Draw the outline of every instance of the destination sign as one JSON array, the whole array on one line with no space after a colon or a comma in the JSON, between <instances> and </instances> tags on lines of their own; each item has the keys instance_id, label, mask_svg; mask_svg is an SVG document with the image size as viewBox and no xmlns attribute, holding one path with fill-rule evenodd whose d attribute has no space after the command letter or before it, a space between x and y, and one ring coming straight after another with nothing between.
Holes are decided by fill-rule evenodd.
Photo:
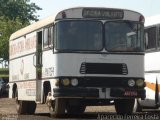
<instances>
[{"instance_id":1,"label":"destination sign","mask_svg":"<svg viewBox=\"0 0 160 120\"><path fill-rule=\"evenodd\" d=\"M123 10L111 9L99 9L89 8L85 8L84 10L83 8L82 16L85 18L98 18L113 19L123 19L124 15L124 14Z\"/></svg>"}]
</instances>

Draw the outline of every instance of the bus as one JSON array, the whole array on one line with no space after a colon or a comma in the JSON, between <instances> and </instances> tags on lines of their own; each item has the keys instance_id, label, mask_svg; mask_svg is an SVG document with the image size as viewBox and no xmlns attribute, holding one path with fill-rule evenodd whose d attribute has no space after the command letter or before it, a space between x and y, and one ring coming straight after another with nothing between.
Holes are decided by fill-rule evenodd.
<instances>
[{"instance_id":1,"label":"bus","mask_svg":"<svg viewBox=\"0 0 160 120\"><path fill-rule=\"evenodd\" d=\"M143 99L145 98L144 79L144 19L143 15L137 12L123 9L90 7L76 7L60 11L56 16L52 16L28 26L12 34L9 41L10 54L9 59L10 79L9 86L10 84L9 97L16 99L17 109L18 114L34 114L37 103L45 103L48 105L51 116L60 117L65 114L82 114L85 110L86 106L105 105L109 105L114 103L117 114L129 114L133 112L135 98Z\"/></svg>"},{"instance_id":2,"label":"bus","mask_svg":"<svg viewBox=\"0 0 160 120\"><path fill-rule=\"evenodd\" d=\"M160 55L160 19L160 15L155 15L157 16L153 16L146 18L145 27L145 64L145 78L146 88L145 86L146 94L146 98L143 100L138 100L138 111L142 111L144 109L158 109L160 105L159 102L160 104L160 63L159 59Z\"/></svg>"}]
</instances>

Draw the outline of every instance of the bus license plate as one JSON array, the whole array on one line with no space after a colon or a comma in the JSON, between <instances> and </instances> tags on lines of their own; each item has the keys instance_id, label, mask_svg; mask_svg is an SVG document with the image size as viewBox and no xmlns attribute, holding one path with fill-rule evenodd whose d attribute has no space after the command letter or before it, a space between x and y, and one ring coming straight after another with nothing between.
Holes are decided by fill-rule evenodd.
<instances>
[{"instance_id":1,"label":"bus license plate","mask_svg":"<svg viewBox=\"0 0 160 120\"><path fill-rule=\"evenodd\" d=\"M137 96L138 95L137 91L125 91L124 94L124 96L132 96L130 97Z\"/></svg>"}]
</instances>

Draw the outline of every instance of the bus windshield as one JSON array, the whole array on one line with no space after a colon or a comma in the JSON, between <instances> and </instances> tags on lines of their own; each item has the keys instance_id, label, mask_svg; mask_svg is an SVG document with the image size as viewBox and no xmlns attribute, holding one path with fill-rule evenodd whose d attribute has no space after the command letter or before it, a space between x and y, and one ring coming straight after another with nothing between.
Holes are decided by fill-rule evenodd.
<instances>
[{"instance_id":1,"label":"bus windshield","mask_svg":"<svg viewBox=\"0 0 160 120\"><path fill-rule=\"evenodd\" d=\"M112 21L110 22L106 22L105 25L105 47L107 50L108 51L112 51L112 52L116 51L125 52L130 52L144 51L143 34L143 25L142 25L138 23L126 21Z\"/></svg>"},{"instance_id":2,"label":"bus windshield","mask_svg":"<svg viewBox=\"0 0 160 120\"><path fill-rule=\"evenodd\" d=\"M101 51L104 47L107 51L112 52L137 52L144 51L143 38L143 25L140 24L132 21L110 21L103 24L103 23L99 21L81 20L70 20L66 21L61 21L56 23L55 40L56 44L55 46L57 50L62 50L83 51Z\"/></svg>"},{"instance_id":3,"label":"bus windshield","mask_svg":"<svg viewBox=\"0 0 160 120\"><path fill-rule=\"evenodd\" d=\"M88 51L94 51L101 50L102 48L102 23L97 21L60 21L62 22L58 22L56 26L56 49L61 50L71 50Z\"/></svg>"}]
</instances>

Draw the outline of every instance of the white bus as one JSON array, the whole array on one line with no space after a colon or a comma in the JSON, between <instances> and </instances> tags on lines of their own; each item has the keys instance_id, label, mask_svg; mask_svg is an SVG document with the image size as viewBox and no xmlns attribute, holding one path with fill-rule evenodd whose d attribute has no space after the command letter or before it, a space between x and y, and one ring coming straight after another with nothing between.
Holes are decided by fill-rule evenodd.
<instances>
[{"instance_id":1,"label":"white bus","mask_svg":"<svg viewBox=\"0 0 160 120\"><path fill-rule=\"evenodd\" d=\"M10 59L9 63L10 73L10 83L9 98L16 98L17 108L17 112L20 114L33 114L36 107L36 103L47 103L51 114L57 117L64 114L79 114L85 111L86 106L93 105L108 105L113 99L117 113L123 114L132 113L135 98L145 99L144 80L144 17L139 13L132 11L123 9L103 8L79 7L77 8L72 8L61 11L54 18L53 16L35 23L12 34L10 38Z\"/></svg>"},{"instance_id":2,"label":"white bus","mask_svg":"<svg viewBox=\"0 0 160 120\"><path fill-rule=\"evenodd\" d=\"M157 16L151 16L153 17L146 18L145 27L145 44L146 48L145 57L145 76L146 88L145 86L146 92L146 99L144 100L138 100L138 111L143 111L141 110L149 108L147 109L155 108L155 109L159 108L160 104L159 105L160 101L160 62L159 57L160 59L160 15L155 15Z\"/></svg>"}]
</instances>

